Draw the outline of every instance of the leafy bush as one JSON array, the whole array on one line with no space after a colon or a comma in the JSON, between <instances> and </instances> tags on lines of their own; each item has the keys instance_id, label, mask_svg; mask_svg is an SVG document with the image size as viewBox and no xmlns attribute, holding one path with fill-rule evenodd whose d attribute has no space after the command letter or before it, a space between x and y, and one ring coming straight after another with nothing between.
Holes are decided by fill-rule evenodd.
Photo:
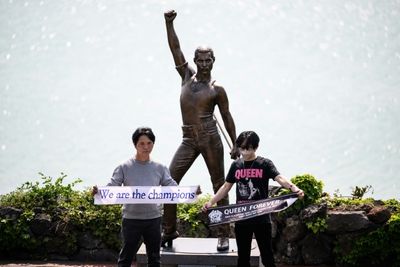
<instances>
[{"instance_id":1,"label":"leafy bush","mask_svg":"<svg viewBox=\"0 0 400 267\"><path fill-rule=\"evenodd\" d=\"M358 206L364 205L367 204L373 204L375 200L371 198L361 199L357 198L355 199L347 197L333 197L335 198L331 198L325 199L325 200L328 205L329 208L346 207L347 207L348 210L350 210Z\"/></svg>"},{"instance_id":2,"label":"leafy bush","mask_svg":"<svg viewBox=\"0 0 400 267\"><path fill-rule=\"evenodd\" d=\"M82 181L77 179L71 183L63 184L67 175L61 173L60 177L55 178L39 173L41 182L27 182L9 194L0 196L0 206L17 208L22 210L22 214L15 220L0 217L0 250L5 252L22 249L26 251L34 251L54 241L51 237L39 237L34 235L30 229L31 222L39 212L51 215L52 221L56 225L54 231L63 236L65 241L64 245L71 254L77 249L79 234L88 232L103 241L108 248L117 250L120 246L119 234L121 225L121 205L93 205L93 199L90 188L81 192L73 189L76 184ZM178 204L177 218L188 222L191 227L186 235L195 236L207 227L201 221L201 207L212 197L206 194L193 204Z\"/></svg>"},{"instance_id":3,"label":"leafy bush","mask_svg":"<svg viewBox=\"0 0 400 267\"><path fill-rule=\"evenodd\" d=\"M93 197L91 194L91 189L81 192L78 197L66 205L68 212L65 213L65 219L70 221L82 232L89 232L93 234L93 236L98 238L104 242L108 247L117 250L120 246L120 240L119 235L121 224L121 205L93 205Z\"/></svg>"},{"instance_id":4,"label":"leafy bush","mask_svg":"<svg viewBox=\"0 0 400 267\"><path fill-rule=\"evenodd\" d=\"M8 218L0 218L0 250L7 252L15 250L22 249L28 252L43 248L55 241L52 236L36 236L30 230L30 224L36 214L43 213L51 216L52 226L51 232L57 232L57 235L63 237L63 247L66 253L74 253L77 248L77 242L80 233L88 231L101 240L110 248L119 249L119 240L118 235L120 227L121 213L119 205L105 206L93 205L93 198L89 190L82 192L77 191L72 188L82 180L77 179L71 183L64 185L63 182L67 176L62 173L60 177L54 179L39 173L42 183L36 182L27 182L12 192L8 194L0 196L0 206L5 207L13 207L22 210L22 214L15 220Z\"/></svg>"},{"instance_id":5,"label":"leafy bush","mask_svg":"<svg viewBox=\"0 0 400 267\"><path fill-rule=\"evenodd\" d=\"M303 202L302 208L306 207L307 206L318 202L318 200L322 197L323 189L323 182L318 180L313 176L309 174L305 174L301 175L298 175L292 178L291 181L293 183L304 191L305 195L302 204Z\"/></svg>"},{"instance_id":6,"label":"leafy bush","mask_svg":"<svg viewBox=\"0 0 400 267\"><path fill-rule=\"evenodd\" d=\"M5 252L22 249L26 251L34 251L53 242L52 237L39 237L34 235L30 229L31 222L38 213L43 213L51 215L52 221L56 225L54 230L64 237L64 247L72 254L77 248L77 244L80 234L88 232L102 241L109 248L118 250L120 246L119 234L121 225L121 205L94 205L91 190L77 191L72 188L82 180L77 179L71 183L63 184L67 175L62 173L57 179L40 173L41 182L27 182L9 194L0 196L0 207L13 207L22 210L22 214L15 220L0 217L0 250ZM206 228L201 219L202 214L201 209L204 203L210 199L211 195L204 195L195 204L179 204L177 215L179 219L187 222L191 226L186 235L191 236L196 236Z\"/></svg>"},{"instance_id":7,"label":"leafy bush","mask_svg":"<svg viewBox=\"0 0 400 267\"><path fill-rule=\"evenodd\" d=\"M119 236L121 217L121 205L93 205L93 199L90 188L81 192L72 188L82 180L79 179L67 185L63 184L66 175L62 174L56 179L40 174L41 182L29 182L25 183L14 191L0 197L0 207L12 207L20 209L21 213L15 220L4 216L0 217L0 251L6 254L11 251L24 252L43 251L42 255L36 254L36 259L46 257L45 248L55 244L51 236L35 236L29 227L37 214L42 213L52 215L52 231L56 231L63 237L62 242L67 254L76 251L80 234L89 232L95 237L103 241L108 248L118 250L120 246ZM338 261L349 266L400 266L400 202L394 199L381 202L391 209L392 215L389 221L382 227L368 234L353 239L351 246L352 250L344 255L339 246L335 248ZM178 204L177 217L181 220L187 222L190 226L186 235L196 237L206 230L206 227L201 209L205 202L209 201L211 197L208 193L193 204ZM306 174L293 177L291 181L305 191L305 198L297 202L287 210L294 208L296 212L309 205L317 203L322 199L322 182L315 179L312 175ZM328 202L328 207L353 206L375 203L372 198L364 199L334 198L323 200ZM326 218L317 218L316 220L306 223L307 227L316 234L326 229ZM290 193L283 190L280 194Z\"/></svg>"},{"instance_id":8,"label":"leafy bush","mask_svg":"<svg viewBox=\"0 0 400 267\"><path fill-rule=\"evenodd\" d=\"M355 199L362 199L364 195L365 194L370 191L372 191L373 194L373 189L371 185L367 185L363 187L355 186L355 188L352 188L352 192L351 194L354 200Z\"/></svg>"},{"instance_id":9,"label":"leafy bush","mask_svg":"<svg viewBox=\"0 0 400 267\"><path fill-rule=\"evenodd\" d=\"M1 206L11 206L15 208L26 210L31 210L37 207L43 208L44 212L54 211L64 204L69 202L72 198L77 197L78 193L72 189L76 184L82 182L79 178L70 184L64 185L62 184L67 175L61 173L61 177L56 178L54 182L52 177L48 177L41 173L39 173L40 177L42 180L42 187L39 182L27 182L25 183L14 191L8 194L1 196L0 201Z\"/></svg>"},{"instance_id":10,"label":"leafy bush","mask_svg":"<svg viewBox=\"0 0 400 267\"><path fill-rule=\"evenodd\" d=\"M384 227L378 229L352 241L352 250L344 255L339 247L335 248L335 252L339 254L338 258L340 262L352 266L400 266L400 213L392 214L391 218Z\"/></svg>"},{"instance_id":11,"label":"leafy bush","mask_svg":"<svg viewBox=\"0 0 400 267\"><path fill-rule=\"evenodd\" d=\"M384 202L385 206L386 206L394 213L400 213L400 201L399 201L395 199L390 199L385 201Z\"/></svg>"},{"instance_id":12,"label":"leafy bush","mask_svg":"<svg viewBox=\"0 0 400 267\"><path fill-rule=\"evenodd\" d=\"M201 207L202 209L203 205L211 199L211 194L207 194L199 197L195 203L185 203L177 205L177 217L180 219L189 223L191 227L186 234L188 236L193 236L193 237L197 236L207 228L201 219L202 213Z\"/></svg>"},{"instance_id":13,"label":"leafy bush","mask_svg":"<svg viewBox=\"0 0 400 267\"><path fill-rule=\"evenodd\" d=\"M0 218L0 251L11 251L17 249L23 249L28 251L32 249L37 247L37 241L31 238L29 225L29 221L33 218L33 213L30 211L26 212L23 212L15 222L11 220L6 218Z\"/></svg>"},{"instance_id":14,"label":"leafy bush","mask_svg":"<svg viewBox=\"0 0 400 267\"><path fill-rule=\"evenodd\" d=\"M315 234L325 231L327 228L327 222L326 218L323 218L317 217L314 221L306 222L306 227L310 230Z\"/></svg>"},{"instance_id":15,"label":"leafy bush","mask_svg":"<svg viewBox=\"0 0 400 267\"><path fill-rule=\"evenodd\" d=\"M323 182L318 180L313 176L309 174L305 174L301 175L298 175L292 178L291 181L293 183L298 187L303 190L305 195L303 199L297 201L290 207L283 214L287 214L298 213L302 209L312 204L316 203L321 199L323 191ZM288 189L284 189L280 191L279 195L287 194L292 192Z\"/></svg>"}]
</instances>

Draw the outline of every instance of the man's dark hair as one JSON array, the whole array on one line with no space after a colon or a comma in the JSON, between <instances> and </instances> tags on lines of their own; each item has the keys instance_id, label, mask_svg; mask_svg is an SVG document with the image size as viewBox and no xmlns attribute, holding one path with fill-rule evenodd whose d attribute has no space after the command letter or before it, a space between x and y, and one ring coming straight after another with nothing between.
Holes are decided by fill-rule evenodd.
<instances>
[{"instance_id":1,"label":"man's dark hair","mask_svg":"<svg viewBox=\"0 0 400 267\"><path fill-rule=\"evenodd\" d=\"M236 146L239 148L248 149L250 148L257 149L259 144L260 139L258 135L253 131L245 131L241 133L240 133L235 142Z\"/></svg>"},{"instance_id":2,"label":"man's dark hair","mask_svg":"<svg viewBox=\"0 0 400 267\"><path fill-rule=\"evenodd\" d=\"M132 136L132 140L135 146L136 146L137 143L140 136L145 135L154 143L155 141L155 136L151 128L147 127L140 127L136 129Z\"/></svg>"},{"instance_id":3,"label":"man's dark hair","mask_svg":"<svg viewBox=\"0 0 400 267\"><path fill-rule=\"evenodd\" d=\"M196 48L194 55L194 59L195 61L198 57L198 54L201 53L206 53L210 52L211 56L211 58L212 58L214 62L215 60L214 53L212 48L207 46L200 46Z\"/></svg>"}]
</instances>

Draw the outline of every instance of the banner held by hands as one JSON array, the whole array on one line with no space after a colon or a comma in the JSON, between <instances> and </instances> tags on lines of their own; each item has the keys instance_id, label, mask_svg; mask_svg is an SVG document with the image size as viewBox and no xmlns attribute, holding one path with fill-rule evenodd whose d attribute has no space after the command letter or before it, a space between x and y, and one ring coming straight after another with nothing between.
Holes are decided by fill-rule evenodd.
<instances>
[{"instance_id":1,"label":"banner held by hands","mask_svg":"<svg viewBox=\"0 0 400 267\"><path fill-rule=\"evenodd\" d=\"M104 187L98 187L98 192L94 197L94 204L99 205L126 204L161 204L165 203L169 204L176 203L191 203L197 201L197 196L196 192L199 186L108 186Z\"/></svg>"},{"instance_id":2,"label":"banner held by hands","mask_svg":"<svg viewBox=\"0 0 400 267\"><path fill-rule=\"evenodd\" d=\"M297 193L292 193L286 195L255 201L239 204L211 208L207 211L210 226L215 225L235 222L251 218L269 213L279 212L287 208L295 202L298 198Z\"/></svg>"}]
</instances>

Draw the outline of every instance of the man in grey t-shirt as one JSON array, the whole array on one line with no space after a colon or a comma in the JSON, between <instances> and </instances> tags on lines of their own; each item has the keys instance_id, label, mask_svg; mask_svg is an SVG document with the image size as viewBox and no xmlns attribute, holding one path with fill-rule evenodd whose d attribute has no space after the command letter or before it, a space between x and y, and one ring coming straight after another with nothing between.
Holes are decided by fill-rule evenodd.
<instances>
[{"instance_id":1,"label":"man in grey t-shirt","mask_svg":"<svg viewBox=\"0 0 400 267\"><path fill-rule=\"evenodd\" d=\"M146 252L148 260L148 266L160 267L161 222L162 210L160 205L156 204L124 204L122 214L122 247L119 255L118 262L118 267L130 267L134 259L142 238L146 246ZM132 136L132 140L136 150L136 153L134 157L121 164L115 169L111 180L106 186L176 186L177 184L172 178L167 167L150 159L150 155L154 146L155 136L150 128L143 127L136 129ZM93 195L97 193L97 185L92 190Z\"/></svg>"}]
</instances>

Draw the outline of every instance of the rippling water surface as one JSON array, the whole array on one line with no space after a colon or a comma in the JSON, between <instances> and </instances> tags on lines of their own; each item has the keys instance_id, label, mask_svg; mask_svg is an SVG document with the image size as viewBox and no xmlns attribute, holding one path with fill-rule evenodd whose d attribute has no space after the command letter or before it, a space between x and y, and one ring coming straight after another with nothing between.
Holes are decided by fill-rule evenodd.
<instances>
[{"instance_id":1,"label":"rippling water surface","mask_svg":"<svg viewBox=\"0 0 400 267\"><path fill-rule=\"evenodd\" d=\"M135 153L129 137L137 126L150 125L157 135L153 158L168 165L179 143L181 118L179 107L180 80L167 45L163 12L172 8L178 12L175 25L186 58L191 64L194 50L199 44L208 44L214 48L216 57L213 76L227 91L238 132L251 129L259 133L261 141L258 153L273 160L281 172L289 177L308 172L324 182L326 191L332 193L338 189L343 195L349 195L353 186L373 185L375 198L399 198L400 148L400 44L400 1L336 1L332 2L304 1L277 2L273 1L87 1L83 0L69 1L25 1L1 0L0 5L0 194L10 192L24 182L38 180L38 171L56 178L62 171L68 175L67 181L82 178L81 188L106 183L116 165ZM183 184L201 184L204 192L211 192L210 178L200 157L184 178ZM226 151L226 170L231 162Z\"/></svg>"}]
</instances>

